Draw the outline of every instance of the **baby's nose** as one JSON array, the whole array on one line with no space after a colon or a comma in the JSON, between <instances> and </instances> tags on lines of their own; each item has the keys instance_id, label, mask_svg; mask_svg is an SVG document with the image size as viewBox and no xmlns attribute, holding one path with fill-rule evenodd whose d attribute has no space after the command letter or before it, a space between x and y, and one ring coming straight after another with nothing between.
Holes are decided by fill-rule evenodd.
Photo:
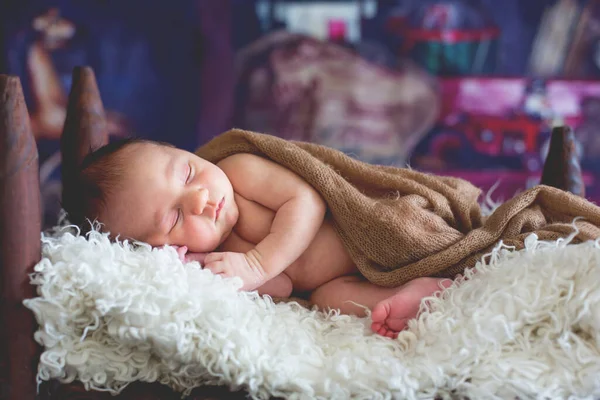
<instances>
[{"instance_id":1,"label":"baby's nose","mask_svg":"<svg viewBox=\"0 0 600 400\"><path fill-rule=\"evenodd\" d=\"M190 197L190 212L194 215L201 215L205 208L208 201L208 190L204 188L193 191Z\"/></svg>"}]
</instances>

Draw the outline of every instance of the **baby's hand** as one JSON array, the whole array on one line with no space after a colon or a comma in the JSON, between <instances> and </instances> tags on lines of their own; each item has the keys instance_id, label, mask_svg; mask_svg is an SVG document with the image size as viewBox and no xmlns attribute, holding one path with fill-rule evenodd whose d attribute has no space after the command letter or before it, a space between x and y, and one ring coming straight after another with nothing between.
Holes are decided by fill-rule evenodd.
<instances>
[{"instance_id":1,"label":"baby's hand","mask_svg":"<svg viewBox=\"0 0 600 400\"><path fill-rule=\"evenodd\" d=\"M261 271L253 265L245 254L232 252L216 252L205 255L203 267L210 270L214 273L228 277L238 277L242 279L244 284L241 290L248 291L256 289L265 283L265 278Z\"/></svg>"},{"instance_id":2,"label":"baby's hand","mask_svg":"<svg viewBox=\"0 0 600 400\"><path fill-rule=\"evenodd\" d=\"M180 260L185 263L188 262L197 261L201 263L202 264L203 263L205 258L208 253L188 253L188 249L187 246L177 246L173 245L172 247L176 250Z\"/></svg>"}]
</instances>

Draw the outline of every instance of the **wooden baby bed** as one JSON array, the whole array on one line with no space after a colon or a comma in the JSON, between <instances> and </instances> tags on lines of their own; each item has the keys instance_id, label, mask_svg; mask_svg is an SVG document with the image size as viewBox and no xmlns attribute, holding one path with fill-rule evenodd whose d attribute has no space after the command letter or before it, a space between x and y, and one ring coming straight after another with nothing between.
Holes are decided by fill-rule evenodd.
<instances>
[{"instance_id":1,"label":"wooden baby bed","mask_svg":"<svg viewBox=\"0 0 600 400\"><path fill-rule=\"evenodd\" d=\"M32 340L36 324L32 313L22 305L23 299L35 297L35 288L29 284L28 275L40 258L41 213L37 146L32 131L19 77L0 74L0 290L2 294L0 307L0 399L12 400L45 399L146 399L180 399L181 395L160 384L140 383L132 384L116 397L104 392L87 392L80 383L62 384L55 381L42 383L38 389L35 377L41 348ZM69 174L89 151L107 143L108 139L103 107L93 70L88 67L74 68L66 119L61 139L63 196L69 196L69 191L76 190ZM567 126L553 129L550 149L542 177L542 183L564 189L583 196L584 190L581 174L574 152L573 134ZM204 387L195 390L187 399L245 398L245 393L231 393L226 388Z\"/></svg>"}]
</instances>

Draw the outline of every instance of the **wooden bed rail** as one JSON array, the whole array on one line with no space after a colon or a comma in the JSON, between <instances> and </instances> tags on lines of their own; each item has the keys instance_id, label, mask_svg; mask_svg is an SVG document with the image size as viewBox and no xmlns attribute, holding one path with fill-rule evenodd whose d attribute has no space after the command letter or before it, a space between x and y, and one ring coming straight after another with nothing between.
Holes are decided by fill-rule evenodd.
<instances>
[{"instance_id":1,"label":"wooden bed rail","mask_svg":"<svg viewBox=\"0 0 600 400\"><path fill-rule=\"evenodd\" d=\"M10 400L34 399L36 395L35 375L37 370L38 348L33 339L35 320L32 313L22 305L22 300L35 296L35 288L30 284L28 275L41 257L41 244L40 240L41 222L38 158L37 146L30 127L30 121L19 78L15 76L0 75L0 245L1 305L2 355L5 363L3 372L1 397Z\"/></svg>"},{"instance_id":2,"label":"wooden bed rail","mask_svg":"<svg viewBox=\"0 0 600 400\"><path fill-rule=\"evenodd\" d=\"M72 84L69 96L66 117L60 141L62 160L61 168L62 186L62 198L64 202L73 197L70 194L72 190L76 190L77 182L73 173L79 166L87 154L108 143L108 133L105 112L93 69L87 66L74 67L72 74Z\"/></svg>"},{"instance_id":3,"label":"wooden bed rail","mask_svg":"<svg viewBox=\"0 0 600 400\"><path fill-rule=\"evenodd\" d=\"M566 126L561 126L553 128L547 157L545 161L540 184L551 186L568 191L578 196L585 197L585 186L579 160L576 149L576 142L574 133L570 127Z\"/></svg>"}]
</instances>

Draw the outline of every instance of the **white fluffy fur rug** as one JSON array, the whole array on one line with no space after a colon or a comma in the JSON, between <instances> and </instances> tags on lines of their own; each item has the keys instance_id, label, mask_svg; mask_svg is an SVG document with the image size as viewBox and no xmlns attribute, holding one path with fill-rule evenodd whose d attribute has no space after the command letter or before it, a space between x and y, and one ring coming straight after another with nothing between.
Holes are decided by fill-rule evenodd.
<instances>
[{"instance_id":1,"label":"white fluffy fur rug","mask_svg":"<svg viewBox=\"0 0 600 400\"><path fill-rule=\"evenodd\" d=\"M36 267L32 279L40 297L24 302L35 314L40 326L34 337L45 348L39 367L38 379L80 380L89 388L118 391L134 380L160 381L182 391L204 384L221 384L246 390L255 398L274 396L295 399L384 399L459 398L484 399L501 398L591 398L600 396L600 244L595 242L567 246L568 240L547 244L530 235L525 251L511 252L500 246L485 260L437 298L430 297L420 316L394 341L370 333L370 320L306 310L293 304L275 304L269 299L238 291L238 279L223 279L199 268L197 263L182 265L173 249L135 248L129 244L111 244L105 235L94 232L87 238L67 233L43 236L43 259Z\"/></svg>"}]
</instances>

